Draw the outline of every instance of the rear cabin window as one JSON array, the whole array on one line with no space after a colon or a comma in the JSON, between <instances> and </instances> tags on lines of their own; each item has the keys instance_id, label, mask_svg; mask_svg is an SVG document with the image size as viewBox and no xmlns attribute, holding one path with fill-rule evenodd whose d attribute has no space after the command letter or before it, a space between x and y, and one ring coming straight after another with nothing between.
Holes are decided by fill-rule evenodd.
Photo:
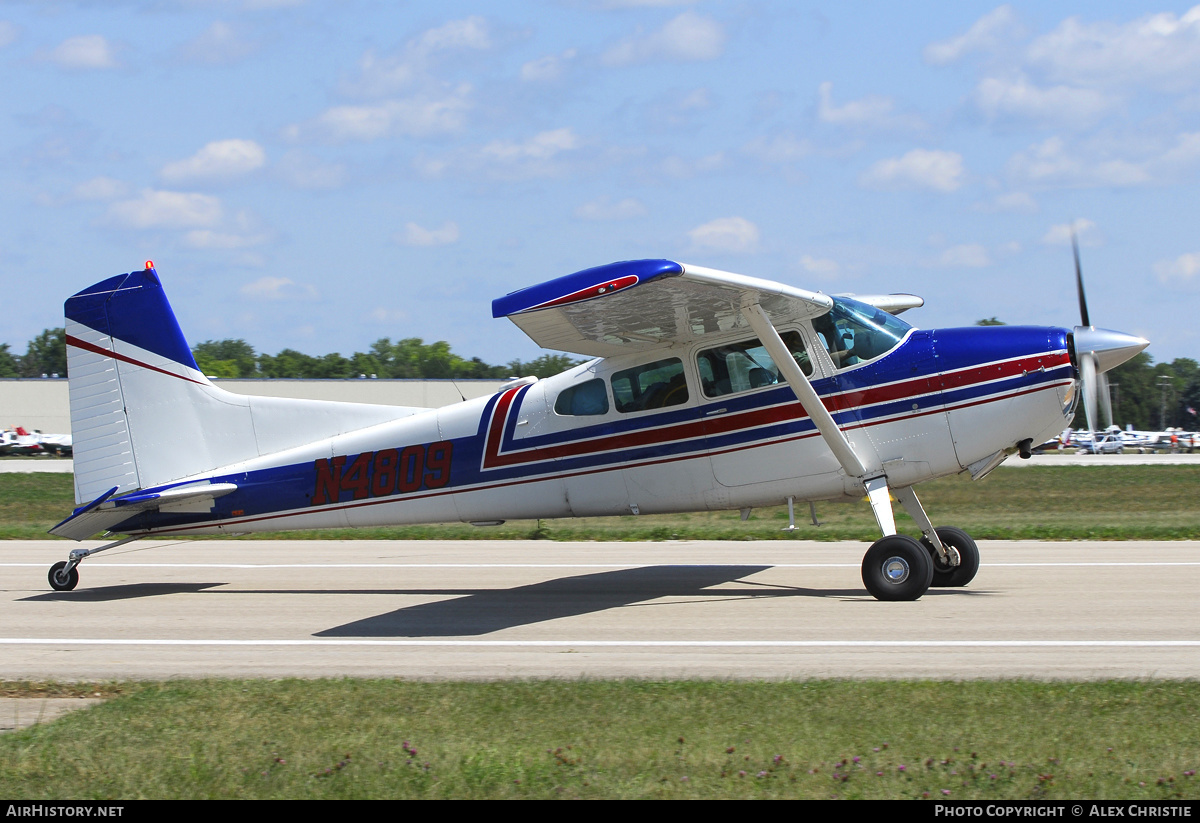
<instances>
[{"instance_id":1,"label":"rear cabin window","mask_svg":"<svg viewBox=\"0 0 1200 823\"><path fill-rule=\"evenodd\" d=\"M697 364L703 393L708 397L713 398L785 382L766 349L757 338L737 343L724 345L701 351L697 356ZM812 376L812 367L801 335L794 330L781 333L782 340L806 376Z\"/></svg>"},{"instance_id":2,"label":"rear cabin window","mask_svg":"<svg viewBox=\"0 0 1200 823\"><path fill-rule=\"evenodd\" d=\"M580 416L601 415L607 413L609 409L609 403L605 384L602 379L596 378L568 388L559 394L554 405L554 409L557 414L567 416Z\"/></svg>"},{"instance_id":3,"label":"rear cabin window","mask_svg":"<svg viewBox=\"0 0 1200 823\"><path fill-rule=\"evenodd\" d=\"M614 402L618 412L626 413L667 407L686 403L689 397L682 361L676 357L642 365L613 373L611 380Z\"/></svg>"}]
</instances>

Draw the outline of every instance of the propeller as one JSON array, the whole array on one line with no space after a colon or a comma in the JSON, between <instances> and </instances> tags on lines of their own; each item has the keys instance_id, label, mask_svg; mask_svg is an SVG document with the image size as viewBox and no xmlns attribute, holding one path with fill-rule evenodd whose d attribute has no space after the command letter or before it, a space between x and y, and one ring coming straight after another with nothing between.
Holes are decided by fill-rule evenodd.
<instances>
[{"instance_id":1,"label":"propeller","mask_svg":"<svg viewBox=\"0 0 1200 823\"><path fill-rule=\"evenodd\" d=\"M1104 428L1112 424L1112 410L1107 371L1125 362L1147 347L1150 343L1143 338L1120 332L1096 328L1091 324L1085 295L1078 242L1073 229L1072 242L1081 325L1074 327L1072 335L1075 355L1079 372L1087 425L1092 433L1099 430L1100 412L1103 412Z\"/></svg>"}]
</instances>

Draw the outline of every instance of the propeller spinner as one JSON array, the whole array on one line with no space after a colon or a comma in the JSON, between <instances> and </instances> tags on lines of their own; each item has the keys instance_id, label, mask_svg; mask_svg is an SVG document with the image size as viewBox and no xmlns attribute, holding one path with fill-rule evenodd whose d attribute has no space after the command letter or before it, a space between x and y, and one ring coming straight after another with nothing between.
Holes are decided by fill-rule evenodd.
<instances>
[{"instance_id":1,"label":"propeller spinner","mask_svg":"<svg viewBox=\"0 0 1200 823\"><path fill-rule=\"evenodd\" d=\"M1106 372L1130 359L1149 345L1149 341L1137 336L1105 329L1098 329L1091 325L1085 296L1078 243L1073 231L1072 240L1081 325L1073 328L1072 343L1075 360L1079 371L1087 424L1092 433L1099 430L1098 402L1104 414L1105 426L1112 424L1111 400Z\"/></svg>"}]
</instances>

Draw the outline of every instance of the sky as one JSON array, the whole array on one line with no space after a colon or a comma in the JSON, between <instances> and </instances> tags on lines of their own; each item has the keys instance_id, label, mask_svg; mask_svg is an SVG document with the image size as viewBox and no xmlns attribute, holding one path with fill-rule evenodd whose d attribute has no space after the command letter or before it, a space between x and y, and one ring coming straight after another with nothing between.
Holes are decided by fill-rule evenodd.
<instances>
[{"instance_id":1,"label":"sky","mask_svg":"<svg viewBox=\"0 0 1200 823\"><path fill-rule=\"evenodd\" d=\"M832 293L907 292L926 300L904 318L925 329L983 320L1070 327L1079 322L1069 235L1078 233L1092 323L1145 336L1155 362L1200 355L1200 6L1159 2L804 2L800 0L556 0L474 3L365 0L0 0L0 340L18 354L41 330L62 325L62 300L79 289L153 260L189 342L241 337L264 354L290 347L312 355L366 351L377 338L447 340L457 354L496 364L543 353L507 320L491 318L491 299L529 285L616 260L663 257Z\"/></svg>"}]
</instances>

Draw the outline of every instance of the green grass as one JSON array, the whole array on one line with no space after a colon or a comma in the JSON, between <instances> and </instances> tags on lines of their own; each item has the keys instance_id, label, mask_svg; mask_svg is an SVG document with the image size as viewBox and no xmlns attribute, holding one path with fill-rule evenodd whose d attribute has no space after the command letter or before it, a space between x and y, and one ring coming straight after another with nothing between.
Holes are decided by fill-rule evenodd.
<instances>
[{"instance_id":1,"label":"green grass","mask_svg":"<svg viewBox=\"0 0 1200 823\"><path fill-rule=\"evenodd\" d=\"M917 490L934 523L961 527L978 539L1193 539L1200 536L1200 466L1040 466L1017 469L1000 468L980 483L961 475L921 484ZM799 529L791 535L780 530L788 523L784 505L756 510L749 521L742 522L737 512L706 512L690 514L514 521L495 527L475 527L462 523L366 529L282 532L266 536L291 539L525 539L641 541L675 539L761 540L766 539L873 540L879 535L866 504L817 504L820 527L810 525L808 507L801 503L795 508ZM0 474L0 539L37 539L46 537L46 531L69 514L74 505L71 476L64 474ZM896 505L899 528L915 534L915 526Z\"/></svg>"},{"instance_id":2,"label":"green grass","mask_svg":"<svg viewBox=\"0 0 1200 823\"><path fill-rule=\"evenodd\" d=\"M0 738L0 796L34 799L249 798L752 798L1145 799L1198 798L1200 684L1189 682L1052 684L1025 682L670 682L626 681L451 683L360 680L352 681L191 681L120 686L117 697L95 708Z\"/></svg>"},{"instance_id":3,"label":"green grass","mask_svg":"<svg viewBox=\"0 0 1200 823\"><path fill-rule=\"evenodd\" d=\"M0 737L0 796L40 799L233 798L792 798L1070 799L1083 797L1138 800L1199 799L1200 682L881 682L555 681L466 683L365 680L325 681L220 681L48 685L0 682L0 696L98 695L110 698L103 705ZM961 526L980 538L1200 538L1200 468L1181 466L1082 467L1050 466L997 471L980 484L956 476L922 485L922 499L936 522ZM786 509L760 509L744 524L736 512L510 523L490 530L461 525L285 534L289 537L448 538L527 538L620 540L785 538ZM70 475L0 475L0 537L39 538L73 507ZM875 526L866 505L818 505L821 528L802 525L797 538L874 540Z\"/></svg>"}]
</instances>

